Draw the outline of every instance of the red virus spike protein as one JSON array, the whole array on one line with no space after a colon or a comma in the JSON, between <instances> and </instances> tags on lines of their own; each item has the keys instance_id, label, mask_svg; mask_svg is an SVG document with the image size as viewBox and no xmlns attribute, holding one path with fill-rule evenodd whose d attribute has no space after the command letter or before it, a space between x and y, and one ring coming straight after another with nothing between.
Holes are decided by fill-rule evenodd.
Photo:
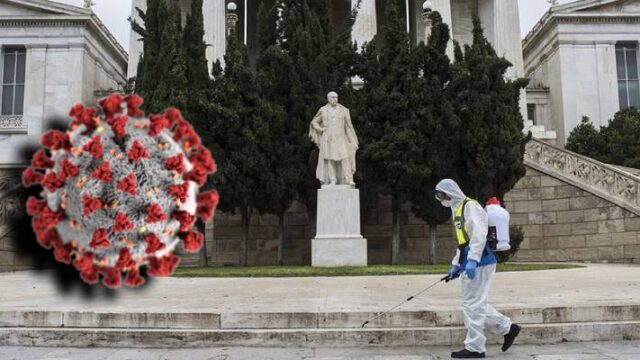
<instances>
[{"instance_id":1,"label":"red virus spike protein","mask_svg":"<svg viewBox=\"0 0 640 360\"><path fill-rule=\"evenodd\" d=\"M192 228L197 216L207 221L214 215L219 195L213 191L200 193L200 187L217 168L211 154L202 144L199 137L177 109L169 109L163 114L151 115L148 120L140 109L144 101L139 96L114 94L99 102L102 111L76 104L68 113L72 120L69 131L52 130L42 135L41 142L43 147L34 154L31 164L23 173L24 186L43 186L41 198L29 197L25 208L32 219L32 226L41 246L52 250L56 259L61 262L74 265L85 282L95 284L101 281L106 287L117 288L123 284L128 287L137 287L145 283L139 268L146 266L149 276L169 276L181 261L172 252L181 240L186 251L197 252L203 244L203 235Z\"/></svg>"}]
</instances>

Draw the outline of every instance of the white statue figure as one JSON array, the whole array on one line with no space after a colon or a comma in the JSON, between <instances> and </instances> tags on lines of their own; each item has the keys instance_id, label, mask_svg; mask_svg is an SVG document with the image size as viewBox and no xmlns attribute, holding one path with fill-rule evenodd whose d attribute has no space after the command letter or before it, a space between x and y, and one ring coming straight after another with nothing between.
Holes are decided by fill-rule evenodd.
<instances>
[{"instance_id":1,"label":"white statue figure","mask_svg":"<svg viewBox=\"0 0 640 360\"><path fill-rule=\"evenodd\" d=\"M319 148L319 156L316 176L323 185L331 185L344 184L354 186L353 176L356 170L355 154L359 146L357 136L351 121L349 109L338 103L338 93L330 92L327 96L328 104L322 107L315 116L310 125L310 136L312 140Z\"/></svg>"}]
</instances>

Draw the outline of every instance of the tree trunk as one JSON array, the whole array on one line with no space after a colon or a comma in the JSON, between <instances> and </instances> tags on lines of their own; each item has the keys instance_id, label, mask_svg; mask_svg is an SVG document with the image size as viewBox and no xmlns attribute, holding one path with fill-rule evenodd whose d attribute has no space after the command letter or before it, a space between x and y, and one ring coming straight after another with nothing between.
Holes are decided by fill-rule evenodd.
<instances>
[{"instance_id":1,"label":"tree trunk","mask_svg":"<svg viewBox=\"0 0 640 360\"><path fill-rule=\"evenodd\" d=\"M242 239L241 237L240 266L247 266L248 253L248 249L247 244L248 244L250 223L251 213L251 209L247 206L242 206L241 209Z\"/></svg>"},{"instance_id":2,"label":"tree trunk","mask_svg":"<svg viewBox=\"0 0 640 360\"><path fill-rule=\"evenodd\" d=\"M202 267L208 267L208 258L206 240L206 224L202 219L198 219L196 224L198 231L202 233L204 237L203 243L201 248L199 252L199 265Z\"/></svg>"},{"instance_id":3,"label":"tree trunk","mask_svg":"<svg viewBox=\"0 0 640 360\"><path fill-rule=\"evenodd\" d=\"M437 233L437 224L434 224L429 226L430 230L430 240L429 255L431 260L431 264L435 265L437 263L436 258Z\"/></svg>"},{"instance_id":4,"label":"tree trunk","mask_svg":"<svg viewBox=\"0 0 640 360\"><path fill-rule=\"evenodd\" d=\"M283 264L283 249L284 243L285 221L285 217L286 213L281 213L283 214L279 214L279 228L278 245L278 249L277 260L279 265L282 266Z\"/></svg>"},{"instance_id":5,"label":"tree trunk","mask_svg":"<svg viewBox=\"0 0 640 360\"><path fill-rule=\"evenodd\" d=\"M392 265L396 265L399 263L400 241L400 205L398 200L396 196L392 196L392 201L392 248L391 261Z\"/></svg>"}]
</instances>

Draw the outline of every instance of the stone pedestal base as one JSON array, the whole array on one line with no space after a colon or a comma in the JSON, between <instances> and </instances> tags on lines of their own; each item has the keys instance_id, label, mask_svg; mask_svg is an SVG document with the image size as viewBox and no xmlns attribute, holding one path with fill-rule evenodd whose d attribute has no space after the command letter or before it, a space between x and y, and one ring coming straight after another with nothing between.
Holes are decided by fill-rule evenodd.
<instances>
[{"instance_id":1,"label":"stone pedestal base","mask_svg":"<svg viewBox=\"0 0 640 360\"><path fill-rule=\"evenodd\" d=\"M329 186L324 185L318 192L317 225L317 235L312 241L312 267L367 266L367 241L360 234L360 208L359 191L350 186L343 185Z\"/></svg>"},{"instance_id":2,"label":"stone pedestal base","mask_svg":"<svg viewBox=\"0 0 640 360\"><path fill-rule=\"evenodd\" d=\"M317 267L336 267L349 266L362 267L367 266L367 240L362 237L358 238L316 238L312 240L312 266Z\"/></svg>"}]
</instances>

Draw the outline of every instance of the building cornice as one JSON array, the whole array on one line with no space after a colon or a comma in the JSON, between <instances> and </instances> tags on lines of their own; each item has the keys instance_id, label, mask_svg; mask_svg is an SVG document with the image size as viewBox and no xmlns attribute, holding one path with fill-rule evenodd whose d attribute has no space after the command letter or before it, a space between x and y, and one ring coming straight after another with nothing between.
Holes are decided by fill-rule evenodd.
<instances>
[{"instance_id":1,"label":"building cornice","mask_svg":"<svg viewBox=\"0 0 640 360\"><path fill-rule=\"evenodd\" d=\"M600 7L618 2L621 0L579 0L575 1L565 4L557 5L552 7L552 12L570 12L579 11L591 8Z\"/></svg>"},{"instance_id":2,"label":"building cornice","mask_svg":"<svg viewBox=\"0 0 640 360\"><path fill-rule=\"evenodd\" d=\"M53 1L45 0L3 0L26 8L43 11L42 10L60 14L75 15L84 15L82 14L91 15L92 10L81 7L61 3Z\"/></svg>"},{"instance_id":3,"label":"building cornice","mask_svg":"<svg viewBox=\"0 0 640 360\"><path fill-rule=\"evenodd\" d=\"M548 12L542 18L525 38L522 43L524 56L526 57L528 53L542 42L548 34L559 24L583 24L587 23L598 24L629 23L640 23L640 13L561 13Z\"/></svg>"},{"instance_id":4,"label":"building cornice","mask_svg":"<svg viewBox=\"0 0 640 360\"><path fill-rule=\"evenodd\" d=\"M108 50L110 50L117 60L126 66L128 62L128 55L112 34L108 30L95 14L91 13L86 15L48 15L42 16L0 16L0 28L7 27L43 27L47 26L64 27L75 27L80 26L84 27L96 35L96 39L104 44Z\"/></svg>"}]
</instances>

